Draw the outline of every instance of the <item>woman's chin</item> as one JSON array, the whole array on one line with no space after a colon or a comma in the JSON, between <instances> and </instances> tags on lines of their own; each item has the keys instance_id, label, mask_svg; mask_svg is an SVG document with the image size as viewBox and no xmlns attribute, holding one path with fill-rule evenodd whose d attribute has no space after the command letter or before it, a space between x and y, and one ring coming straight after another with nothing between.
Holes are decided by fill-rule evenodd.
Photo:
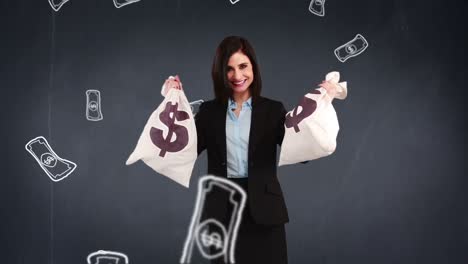
<instances>
[{"instance_id":1,"label":"woman's chin","mask_svg":"<svg viewBox=\"0 0 468 264\"><path fill-rule=\"evenodd\" d=\"M232 91L235 93L243 93L247 91L249 89L246 87L235 87L231 86Z\"/></svg>"}]
</instances>

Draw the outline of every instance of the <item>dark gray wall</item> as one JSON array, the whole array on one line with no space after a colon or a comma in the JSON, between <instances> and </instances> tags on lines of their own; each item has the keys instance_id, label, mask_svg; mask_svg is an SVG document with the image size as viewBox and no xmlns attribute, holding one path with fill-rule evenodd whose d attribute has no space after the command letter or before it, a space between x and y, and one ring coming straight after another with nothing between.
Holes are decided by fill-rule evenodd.
<instances>
[{"instance_id":1,"label":"dark gray wall","mask_svg":"<svg viewBox=\"0 0 468 264\"><path fill-rule=\"evenodd\" d=\"M242 35L249 39L256 50L264 83L263 95L283 102L291 110L303 94L316 87L328 71L338 70L350 88L347 100L334 103L340 122L337 151L331 156L304 164L278 168L291 220L287 227L289 263L467 263L468 223L466 184L466 87L466 12L460 2L420 1L326 1L326 17L315 16L308 11L309 0L295 1L242 0L233 6L228 0L171 1L145 0L116 10L111 0L71 0L56 14L45 0L15 0L2 3L2 36L1 46L2 130L3 146L1 196L1 263L86 263L86 255L99 249L120 251L128 255L131 263L178 263L194 204L196 180L206 172L206 153L197 160L189 190L152 171L143 162L127 167L124 163L134 146L149 115L161 101L160 86L167 76L179 73L189 100L213 98L210 69L216 45L227 35ZM65 180L53 184L24 148L25 143L39 135L45 136L59 156L78 163L76 171ZM361 55L341 64L335 57L332 50L354 37L358 32L368 40L370 47ZM104 120L93 123L85 119L85 92L88 88L101 90Z\"/></svg>"}]
</instances>

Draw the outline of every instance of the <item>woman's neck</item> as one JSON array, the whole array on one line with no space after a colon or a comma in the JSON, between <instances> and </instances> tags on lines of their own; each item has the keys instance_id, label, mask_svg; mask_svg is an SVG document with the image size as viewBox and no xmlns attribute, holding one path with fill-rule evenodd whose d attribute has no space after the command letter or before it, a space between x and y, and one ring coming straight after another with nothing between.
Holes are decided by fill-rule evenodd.
<instances>
[{"instance_id":1,"label":"woman's neck","mask_svg":"<svg viewBox=\"0 0 468 264\"><path fill-rule=\"evenodd\" d=\"M236 105L241 106L243 103L244 102L248 100L251 96L250 90L249 89L244 92L240 93L233 93L232 95L233 99L236 103Z\"/></svg>"}]
</instances>

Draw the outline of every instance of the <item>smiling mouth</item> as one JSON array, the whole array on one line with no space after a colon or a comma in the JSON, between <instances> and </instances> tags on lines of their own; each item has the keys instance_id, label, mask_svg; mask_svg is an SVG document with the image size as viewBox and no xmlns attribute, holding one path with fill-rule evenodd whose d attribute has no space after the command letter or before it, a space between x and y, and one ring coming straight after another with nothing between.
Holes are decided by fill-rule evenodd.
<instances>
[{"instance_id":1,"label":"smiling mouth","mask_svg":"<svg viewBox=\"0 0 468 264\"><path fill-rule=\"evenodd\" d=\"M237 82L230 82L236 87L240 87L245 83L247 79L244 79L244 80Z\"/></svg>"}]
</instances>

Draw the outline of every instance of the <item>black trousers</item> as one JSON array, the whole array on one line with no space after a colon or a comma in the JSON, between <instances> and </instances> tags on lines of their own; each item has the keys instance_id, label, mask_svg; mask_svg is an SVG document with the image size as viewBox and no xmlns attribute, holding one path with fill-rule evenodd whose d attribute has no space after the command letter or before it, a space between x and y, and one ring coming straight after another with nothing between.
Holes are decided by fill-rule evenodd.
<instances>
[{"instance_id":1,"label":"black trousers","mask_svg":"<svg viewBox=\"0 0 468 264\"><path fill-rule=\"evenodd\" d=\"M287 248L285 228L284 224L272 226L266 226L255 223L251 215L247 195L247 199L245 207L243 211L241 223L238 232L235 247L235 264L261 264L265 263L272 264L288 264L287 252ZM228 178L231 180L242 188L247 193L248 187L248 178ZM213 264L227 264L221 259L215 259L210 262Z\"/></svg>"}]
</instances>

